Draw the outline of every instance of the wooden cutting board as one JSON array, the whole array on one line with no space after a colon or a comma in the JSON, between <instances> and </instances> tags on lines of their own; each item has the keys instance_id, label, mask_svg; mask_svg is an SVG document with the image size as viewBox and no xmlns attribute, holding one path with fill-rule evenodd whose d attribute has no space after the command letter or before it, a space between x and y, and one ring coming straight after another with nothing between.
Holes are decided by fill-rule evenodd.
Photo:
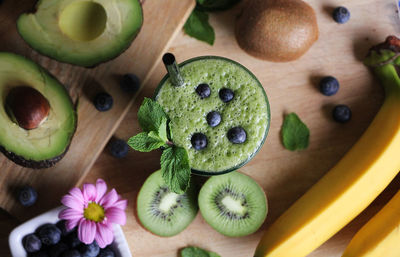
<instances>
[{"instance_id":1,"label":"wooden cutting board","mask_svg":"<svg viewBox=\"0 0 400 257\"><path fill-rule=\"evenodd\" d=\"M36 1L19 0L21 1L5 1L0 7L0 51L8 51L20 54L30 58L46 68L66 86L75 101L79 97L78 120L78 127L69 151L62 161L52 168L43 170L30 170L16 165L3 156L0 157L0 206L11 214L21 219L29 218L51 207L58 206L61 195L76 184L89 170L113 133L132 105L135 95L123 93L119 86L119 81L122 75L128 73L135 73L141 80L143 85L147 83L153 70L174 36L179 32L195 5L195 0L148 0L143 4L144 18L144 24L138 36L129 49L117 58L92 69L87 69L60 63L40 55L34 51L21 39L16 30L16 18L22 13L32 9ZM38 190L39 199L36 205L28 209L22 207L15 199L17 188L26 184L31 185ZM109 112L97 112L92 103L93 95L104 90L114 97L114 106Z\"/></svg>"},{"instance_id":2,"label":"wooden cutting board","mask_svg":"<svg viewBox=\"0 0 400 257\"><path fill-rule=\"evenodd\" d=\"M239 171L249 175L259 182L267 193L269 204L269 212L266 222L260 231L250 236L239 238L230 238L220 235L207 225L200 214L187 229L175 237L163 238L154 235L142 228L135 214L135 201L138 191L149 174L159 168L159 152L148 153L130 152L127 158L117 160L108 154L108 149L102 154L87 177L83 181L93 182L100 177L105 179L111 187L114 187L130 201L128 209L128 221L124 231L134 256L169 257L177 257L178 249L190 245L194 245L215 251L223 257L251 257L264 230L298 198L336 163L357 140L373 119L383 100L383 90L367 68L361 62L370 46L384 40L387 34L400 34L400 21L397 16L395 1L379 1L373 0L355 1L333 0L308 0L307 2L316 10L320 33L319 39L306 55L297 61L286 63L274 63L258 60L244 53L236 44L233 31L235 17L241 9L239 5L232 11L212 14L210 21L216 32L215 46L211 46L195 40L181 33L174 41L169 51L174 52L179 62L196 56L207 55L220 55L239 61L253 72L261 81L269 97L272 113L271 127L266 143L256 157ZM396 178L384 193L362 214L344 229L325 244L312 253L311 257L334 257L339 256L355 232L375 213L381 208L400 187L400 178ZM291 152L284 149L281 144L279 135L284 113L296 112L311 130L310 148L300 152ZM160 63L149 81L114 136L125 139L139 132L136 114L143 97L151 97L158 83L165 74L165 69ZM337 95L330 97L322 96L318 90L319 78L326 75L333 75L340 81L341 87ZM348 104L352 109L354 118L347 124L338 124L332 121L331 110L335 104ZM347 24L339 25L331 19L332 8L340 5L348 7L351 13L351 19Z\"/></svg>"}]
</instances>

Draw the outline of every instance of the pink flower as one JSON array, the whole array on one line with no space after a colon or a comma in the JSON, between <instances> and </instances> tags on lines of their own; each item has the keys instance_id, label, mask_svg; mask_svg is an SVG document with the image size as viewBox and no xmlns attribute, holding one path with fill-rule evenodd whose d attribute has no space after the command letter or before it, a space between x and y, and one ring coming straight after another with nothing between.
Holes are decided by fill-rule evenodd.
<instances>
[{"instance_id":1,"label":"pink flower","mask_svg":"<svg viewBox=\"0 0 400 257\"><path fill-rule=\"evenodd\" d=\"M80 241L86 244L90 244L95 240L101 248L103 248L112 243L114 238L112 227L113 223L124 225L126 222L126 217L125 210L127 206L127 200L122 199L117 193L115 189L113 189L106 194L107 186L103 179L98 179L96 185L90 184L84 184L82 190L75 188L71 189L68 194L63 197L61 201L63 205L68 207L59 213L59 218L65 220L67 230L71 230L78 225L78 237Z\"/></svg>"}]
</instances>

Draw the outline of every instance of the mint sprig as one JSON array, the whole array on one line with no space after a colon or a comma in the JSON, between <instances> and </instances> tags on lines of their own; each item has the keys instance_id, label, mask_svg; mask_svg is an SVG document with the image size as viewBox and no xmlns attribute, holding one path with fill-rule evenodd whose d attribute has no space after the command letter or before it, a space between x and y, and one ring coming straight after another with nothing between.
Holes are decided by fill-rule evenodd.
<instances>
[{"instance_id":1,"label":"mint sprig","mask_svg":"<svg viewBox=\"0 0 400 257\"><path fill-rule=\"evenodd\" d=\"M196 247L187 247L181 250L181 257L219 257L221 256L213 252L207 251L203 249Z\"/></svg>"},{"instance_id":2,"label":"mint sprig","mask_svg":"<svg viewBox=\"0 0 400 257\"><path fill-rule=\"evenodd\" d=\"M188 35L197 39L205 42L211 45L213 45L215 40L215 33L213 27L210 25L208 21L209 17L208 13L198 10L194 10L189 17L184 25L184 32Z\"/></svg>"},{"instance_id":3,"label":"mint sprig","mask_svg":"<svg viewBox=\"0 0 400 257\"><path fill-rule=\"evenodd\" d=\"M168 118L159 103L148 98L145 98L138 112L138 120L143 132L140 133L132 137L128 140L128 145L134 149L141 152L148 152L163 147L164 149L160 160L162 173L164 179L170 190L178 194L184 193L189 187L191 171L187 152L184 148L173 145L168 139L167 133L168 129Z\"/></svg>"}]
</instances>

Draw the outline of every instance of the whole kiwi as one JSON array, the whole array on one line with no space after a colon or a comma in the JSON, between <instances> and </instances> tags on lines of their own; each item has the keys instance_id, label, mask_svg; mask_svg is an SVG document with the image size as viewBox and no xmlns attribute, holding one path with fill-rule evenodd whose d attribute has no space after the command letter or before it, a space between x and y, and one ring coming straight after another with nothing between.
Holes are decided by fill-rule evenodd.
<instances>
[{"instance_id":1,"label":"whole kiwi","mask_svg":"<svg viewBox=\"0 0 400 257\"><path fill-rule=\"evenodd\" d=\"M262 59L277 62L285 62L297 59L305 53L318 38L318 27L315 13L311 6L301 0L249 0L242 11L236 22L235 33L239 46L252 56Z\"/></svg>"}]
</instances>

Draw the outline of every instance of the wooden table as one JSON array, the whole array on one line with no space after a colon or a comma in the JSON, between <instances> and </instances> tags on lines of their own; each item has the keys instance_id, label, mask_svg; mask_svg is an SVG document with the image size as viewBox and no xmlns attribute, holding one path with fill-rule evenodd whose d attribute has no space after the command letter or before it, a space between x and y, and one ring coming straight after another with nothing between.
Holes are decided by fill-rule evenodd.
<instances>
[{"instance_id":1,"label":"wooden table","mask_svg":"<svg viewBox=\"0 0 400 257\"><path fill-rule=\"evenodd\" d=\"M257 60L241 51L237 45L233 35L234 20L241 6L238 6L231 11L213 14L210 21L216 30L216 41L214 46L210 46L180 33L169 50L175 54L179 62L199 55L216 55L225 56L240 62L251 70L261 81L269 97L272 113L271 127L266 143L257 156L240 171L249 175L259 182L267 193L269 204L269 213L266 222L260 231L250 236L239 238L230 238L220 235L208 226L199 214L195 220L184 232L172 238L161 238L150 233L141 227L135 215L135 199L138 191L148 175L159 168L159 153L141 153L131 150L127 158L117 160L111 156L107 148L97 161L88 176L80 181L93 182L100 177L106 180L111 187L115 187L130 203L127 210L128 221L124 231L134 256L169 257L178 256L178 249L191 244L217 252L223 257L251 257L264 229L270 225L275 219L336 163L357 140L372 120L383 100L383 91L370 72L361 62L370 46L384 40L387 35L400 33L400 21L397 17L395 2L370 0L358 1L308 0L316 11L320 32L320 38L307 54L297 61L286 63L274 63ZM318 257L339 256L355 232L375 213L381 208L400 187L400 177L397 177L370 207L339 233L315 251L309 256ZM289 152L282 147L279 136L283 115L289 112L296 112L311 130L310 146L307 150L299 152ZM140 131L136 116L137 110L144 96L151 96L157 84L165 73L164 67L159 64L135 103L115 134L117 138L127 139ZM333 75L340 81L341 87L338 95L327 97L320 94L317 87L319 79L326 75ZM329 115L334 104L347 104L353 109L353 119L345 125L334 123ZM330 14L333 7L343 5L349 8L352 17L347 24L339 25L333 22ZM10 230L16 222L1 214L0 225L1 225L0 256L6 256L3 245Z\"/></svg>"}]
</instances>

